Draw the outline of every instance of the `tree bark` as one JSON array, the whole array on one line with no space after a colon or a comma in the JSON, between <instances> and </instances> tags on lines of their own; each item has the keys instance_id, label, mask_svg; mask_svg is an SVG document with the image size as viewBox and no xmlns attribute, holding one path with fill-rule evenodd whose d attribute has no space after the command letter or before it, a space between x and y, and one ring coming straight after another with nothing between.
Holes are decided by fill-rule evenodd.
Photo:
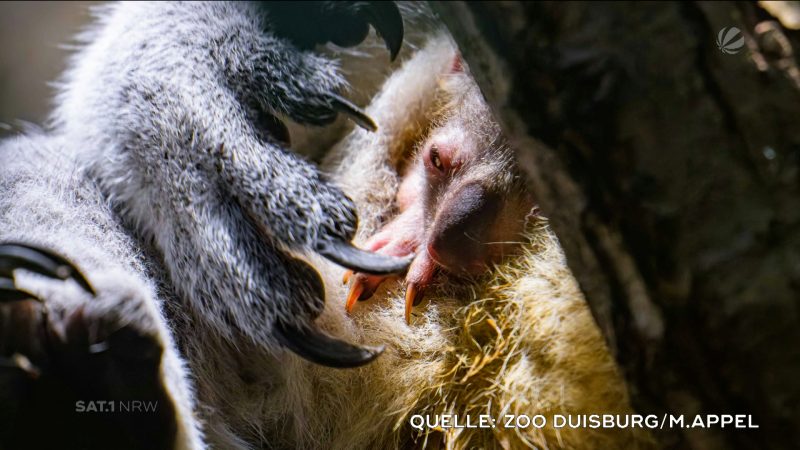
<instances>
[{"instance_id":1,"label":"tree bark","mask_svg":"<svg viewBox=\"0 0 800 450\"><path fill-rule=\"evenodd\" d=\"M639 412L685 414L689 423L695 414L750 414L758 429L666 427L654 433L665 448L717 449L800 448L800 125L800 79L794 50L800 43L798 32L788 30L755 3L609 3L437 2L433 5L454 35L464 57L518 153L541 207L563 245L569 264L627 378L634 403ZM724 27L738 27L745 36L746 46L730 55L717 47L717 34Z\"/></svg>"}]
</instances>

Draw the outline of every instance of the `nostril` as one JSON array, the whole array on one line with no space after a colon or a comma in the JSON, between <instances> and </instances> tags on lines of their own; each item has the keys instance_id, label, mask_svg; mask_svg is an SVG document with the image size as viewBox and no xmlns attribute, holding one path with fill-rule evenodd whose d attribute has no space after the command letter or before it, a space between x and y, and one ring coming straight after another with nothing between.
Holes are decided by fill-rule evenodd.
<instances>
[{"instance_id":1,"label":"nostril","mask_svg":"<svg viewBox=\"0 0 800 450\"><path fill-rule=\"evenodd\" d=\"M486 265L488 256L486 238L487 232L499 212L500 199L498 195L489 191L478 183L471 183L463 186L451 196L443 200L434 222L433 229L428 246L428 252L435 261L452 272L473 272Z\"/></svg>"}]
</instances>

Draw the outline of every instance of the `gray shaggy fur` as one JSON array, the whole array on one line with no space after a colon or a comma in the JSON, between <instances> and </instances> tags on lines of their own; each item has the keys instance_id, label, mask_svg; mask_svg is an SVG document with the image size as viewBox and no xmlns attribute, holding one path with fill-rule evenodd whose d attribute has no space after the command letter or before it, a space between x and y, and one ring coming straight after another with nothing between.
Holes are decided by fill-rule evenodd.
<instances>
[{"instance_id":1,"label":"gray shaggy fur","mask_svg":"<svg viewBox=\"0 0 800 450\"><path fill-rule=\"evenodd\" d=\"M421 47L400 69L370 57L379 46L374 37L355 49L330 49L324 57L298 51L271 34L259 8L245 3L130 3L103 7L64 79L51 128L0 142L0 241L23 241L57 251L80 267L98 292L93 299L74 282L55 282L18 269L15 283L43 298L52 330L69 330L80 324L95 343L110 342L109 356L122 353L141 367L139 347L161 349L157 381L175 409L175 449L348 448L546 448L640 448L647 437L628 429L557 428L412 430L408 418L413 414L495 415L630 413L625 387L554 237L542 223L530 229L524 254L497 267L485 283L461 289L444 282L417 309L413 326L403 320L403 295L397 283L388 283L380 296L345 314L342 270L307 250L322 234L349 237L354 226L351 205L308 164L285 150L257 125L264 112L278 113L305 124L331 121L323 92L343 86L342 73L358 87L350 93L380 125L378 133L355 130L330 149L347 131L341 119L324 131L291 138L305 153L328 157L326 165L361 209L361 238L372 234L393 212L400 165L437 124L433 112L460 112L461 103L439 105L456 50L446 36L431 35L430 15L405 6L406 42L400 61ZM386 346L386 352L371 364L351 371L315 365L281 349L269 330L276 319L304 321L324 306L316 288L320 278L294 257L307 256L323 277L330 303L316 322L337 337ZM134 330L148 345L115 347L108 330ZM56 435L58 449L71 444L35 415L31 433ZM120 435L101 443L94 428L83 439L99 448L122 448ZM6 317L0 303L0 363L5 363ZM482 126L491 119L478 104L471 110ZM66 344L67 350L87 352L84 343ZM89 373L80 383L104 381ZM35 413L62 406L50 401ZM154 442L137 428L139 442ZM332 58L348 63L338 70ZM0 397L0 414L7 406Z\"/></svg>"},{"instance_id":2,"label":"gray shaggy fur","mask_svg":"<svg viewBox=\"0 0 800 450\"><path fill-rule=\"evenodd\" d=\"M65 81L54 116L55 131L67 142L81 144L64 150L74 154L80 170L97 183L100 193L117 209L121 220L160 254L178 296L196 312L196 318L209 322L216 332L231 337L236 329L263 345L273 345L272 326L277 319L291 323L318 313L323 306L316 281L303 264L286 255L286 250L305 250L323 234L348 240L356 224L353 209L339 190L322 181L315 167L289 153L255 127L255 117L263 112L280 112L300 122L322 123L335 115L325 97L345 84L333 63L314 54L297 52L284 41L264 32L268 25L252 3L126 3L117 5L101 16L99 25L82 37L89 45L77 55ZM258 230L251 223L265 224L270 229ZM265 244L262 234L271 237Z\"/></svg>"},{"instance_id":3,"label":"gray shaggy fur","mask_svg":"<svg viewBox=\"0 0 800 450\"><path fill-rule=\"evenodd\" d=\"M232 352L246 348L257 353L263 370L297 360L282 349L272 333L276 321L304 326L324 309L320 276L301 259L314 251L313 244L330 239L351 240L357 224L353 204L310 163L290 152L259 125L268 113L304 124L323 125L337 118L328 95L348 87L334 59L298 49L270 33L269 17L254 3L131 2L97 8L97 23L79 37L81 44L59 86L55 109L48 127L0 143L0 240L32 243L58 252L82 269L99 294L92 299L74 284L65 285L24 273L17 273L17 284L46 300L52 322L66 321L76 312L111 329L131 325L164 349L160 376L175 405L178 422L176 448L201 449L210 441L224 448L248 448L266 443L244 437L254 433L232 427L216 405L196 406L191 378L182 358L192 363L192 351L201 351L207 335ZM239 356L204 355L204 362L220 360L218 378L242 376L235 366ZM277 368L270 383L282 382ZM381 79L369 80L375 90Z\"/></svg>"}]
</instances>

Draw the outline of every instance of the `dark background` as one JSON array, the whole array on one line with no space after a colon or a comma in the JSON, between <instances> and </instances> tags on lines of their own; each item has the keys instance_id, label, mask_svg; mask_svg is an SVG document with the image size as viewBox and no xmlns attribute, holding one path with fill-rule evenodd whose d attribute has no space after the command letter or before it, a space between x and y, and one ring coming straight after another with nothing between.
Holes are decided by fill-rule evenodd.
<instances>
[{"instance_id":1,"label":"dark background","mask_svg":"<svg viewBox=\"0 0 800 450\"><path fill-rule=\"evenodd\" d=\"M800 2L658 2L432 2L458 43L461 52L514 147L540 207L563 246L569 265L627 379L635 409L644 414L751 414L760 429L667 428L653 432L664 449L800 449L800 136ZM722 51L716 40L736 26L746 44L736 51Z\"/></svg>"}]
</instances>

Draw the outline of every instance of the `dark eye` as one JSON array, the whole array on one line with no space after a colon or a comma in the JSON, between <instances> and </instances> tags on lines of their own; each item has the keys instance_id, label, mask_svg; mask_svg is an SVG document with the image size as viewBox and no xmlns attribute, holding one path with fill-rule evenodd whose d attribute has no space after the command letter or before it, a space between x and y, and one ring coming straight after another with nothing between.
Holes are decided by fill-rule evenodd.
<instances>
[{"instance_id":1,"label":"dark eye","mask_svg":"<svg viewBox=\"0 0 800 450\"><path fill-rule=\"evenodd\" d=\"M439 154L439 150L437 146L433 145L430 150L430 159L431 163L434 167L440 171L444 171L444 165Z\"/></svg>"}]
</instances>

